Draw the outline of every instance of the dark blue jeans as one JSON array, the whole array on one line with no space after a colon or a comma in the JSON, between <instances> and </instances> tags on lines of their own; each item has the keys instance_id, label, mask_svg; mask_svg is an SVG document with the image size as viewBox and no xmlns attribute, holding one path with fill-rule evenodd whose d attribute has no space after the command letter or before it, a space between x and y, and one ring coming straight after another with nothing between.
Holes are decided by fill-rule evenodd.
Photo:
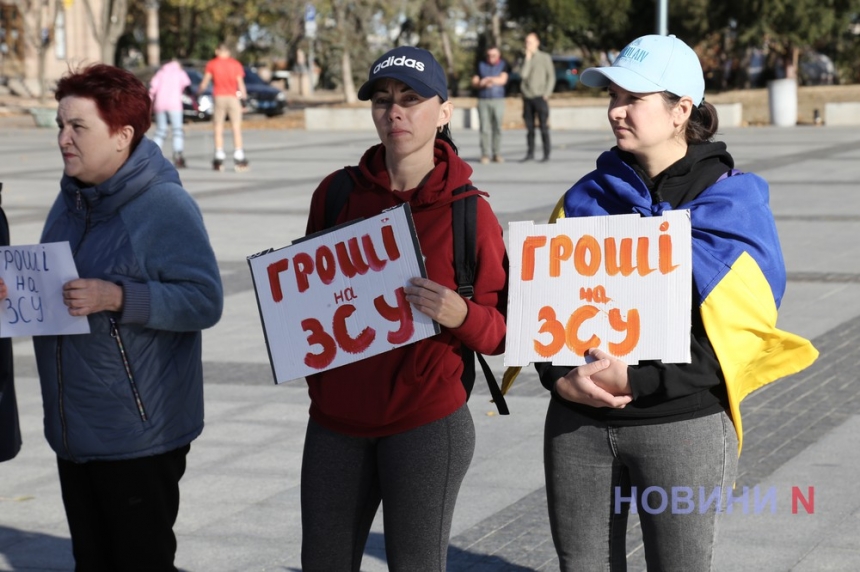
<instances>
[{"instance_id":1,"label":"dark blue jeans","mask_svg":"<svg viewBox=\"0 0 860 572\"><path fill-rule=\"evenodd\" d=\"M701 513L700 491L704 491L707 499L717 487L725 500L736 476L738 456L736 432L727 414L722 413L685 421L629 427L614 427L599 423L564 407L552 400L548 410L545 428L545 469L551 530L562 572L585 571L626 571L626 531L629 511L636 510L640 519L648 569L664 572L705 572L711 569L720 514L714 502L706 512ZM693 506L683 498L692 491ZM636 497L636 507L632 508L630 498Z\"/></svg>"}]
</instances>

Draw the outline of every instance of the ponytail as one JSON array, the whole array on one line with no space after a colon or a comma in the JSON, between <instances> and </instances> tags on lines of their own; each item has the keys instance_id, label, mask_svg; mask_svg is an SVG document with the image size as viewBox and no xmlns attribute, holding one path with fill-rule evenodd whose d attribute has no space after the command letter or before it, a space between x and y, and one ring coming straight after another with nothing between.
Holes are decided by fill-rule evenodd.
<instances>
[{"instance_id":1,"label":"ponytail","mask_svg":"<svg viewBox=\"0 0 860 572\"><path fill-rule=\"evenodd\" d=\"M447 122L445 125L438 129L437 133L436 138L444 141L451 147L455 154L458 154L458 148L454 143L452 137L450 126Z\"/></svg>"},{"instance_id":2,"label":"ponytail","mask_svg":"<svg viewBox=\"0 0 860 572\"><path fill-rule=\"evenodd\" d=\"M712 140L718 129L719 123L717 111L711 103L704 101L697 107L694 107L686 127L685 136L688 144L692 144L703 143Z\"/></svg>"},{"instance_id":3,"label":"ponytail","mask_svg":"<svg viewBox=\"0 0 860 572\"><path fill-rule=\"evenodd\" d=\"M685 139L688 145L704 143L712 140L718 129L719 123L717 111L711 103L703 101L700 105L693 108L685 129ZM668 106L673 107L679 103L680 97L668 92L662 93L665 102Z\"/></svg>"}]
</instances>

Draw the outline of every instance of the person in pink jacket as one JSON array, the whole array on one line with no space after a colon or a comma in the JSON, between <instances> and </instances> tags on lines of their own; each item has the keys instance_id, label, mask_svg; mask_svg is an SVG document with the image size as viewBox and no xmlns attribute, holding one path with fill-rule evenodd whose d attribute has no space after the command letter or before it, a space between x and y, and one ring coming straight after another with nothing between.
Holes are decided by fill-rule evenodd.
<instances>
[{"instance_id":1,"label":"person in pink jacket","mask_svg":"<svg viewBox=\"0 0 860 572\"><path fill-rule=\"evenodd\" d=\"M184 168L186 164L183 156L184 144L182 95L186 87L190 86L190 79L177 60L173 59L162 66L153 77L150 82L149 93L153 100L153 109L155 113L156 125L156 130L153 140L161 149L167 134L168 120L171 127L173 136L173 157L174 165L178 168Z\"/></svg>"}]
</instances>

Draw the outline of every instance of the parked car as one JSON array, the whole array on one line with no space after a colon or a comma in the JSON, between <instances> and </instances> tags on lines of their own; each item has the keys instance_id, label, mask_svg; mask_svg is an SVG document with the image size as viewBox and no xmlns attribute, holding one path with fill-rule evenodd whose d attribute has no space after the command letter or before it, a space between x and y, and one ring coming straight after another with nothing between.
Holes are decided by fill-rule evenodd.
<instances>
[{"instance_id":1,"label":"parked car","mask_svg":"<svg viewBox=\"0 0 860 572\"><path fill-rule=\"evenodd\" d=\"M246 103L246 113L261 113L270 117L283 114L287 106L287 99L284 92L268 84L254 71L249 66L244 66L245 74L245 83L248 96ZM201 95L196 95L199 86L203 78L203 72L194 67L186 66L184 68L192 83L185 91L183 98L183 111L186 118L194 120L210 120L214 109L214 102L211 83Z\"/></svg>"},{"instance_id":2,"label":"parked car","mask_svg":"<svg viewBox=\"0 0 860 572\"><path fill-rule=\"evenodd\" d=\"M245 66L245 82L248 95L247 105L250 109L250 113L262 113L269 117L284 114L287 104L287 100L283 91L270 85L266 82L253 70L249 67Z\"/></svg>"},{"instance_id":3,"label":"parked car","mask_svg":"<svg viewBox=\"0 0 860 572\"><path fill-rule=\"evenodd\" d=\"M556 73L556 80L555 91L567 91L575 89L579 82L579 76L583 63L581 58L574 56L552 56L553 62Z\"/></svg>"},{"instance_id":4,"label":"parked car","mask_svg":"<svg viewBox=\"0 0 860 572\"><path fill-rule=\"evenodd\" d=\"M576 88L579 82L579 75L582 68L582 58L575 56L553 55L552 59L555 70L556 80L554 91L559 92L563 92L572 90ZM509 79L506 87L508 95L515 95L520 93L520 89L521 77L519 71L512 71L509 75Z\"/></svg>"},{"instance_id":5,"label":"parked car","mask_svg":"<svg viewBox=\"0 0 860 572\"><path fill-rule=\"evenodd\" d=\"M203 78L203 73L196 69L189 67L184 68L192 84L184 90L182 99L183 107L183 114L186 120L207 120L211 119L214 108L214 102L211 83L202 94L196 95L197 90Z\"/></svg>"},{"instance_id":6,"label":"parked car","mask_svg":"<svg viewBox=\"0 0 860 572\"><path fill-rule=\"evenodd\" d=\"M838 83L838 76L836 68L831 59L826 55L818 52L808 51L801 56L799 66L800 83L803 85L833 85Z\"/></svg>"}]
</instances>

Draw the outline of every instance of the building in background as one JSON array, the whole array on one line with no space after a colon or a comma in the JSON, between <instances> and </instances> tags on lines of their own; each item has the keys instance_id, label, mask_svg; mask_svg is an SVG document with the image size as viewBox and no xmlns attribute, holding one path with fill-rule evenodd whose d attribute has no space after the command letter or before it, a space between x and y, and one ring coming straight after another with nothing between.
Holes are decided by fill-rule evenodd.
<instances>
[{"instance_id":1,"label":"building in background","mask_svg":"<svg viewBox=\"0 0 860 572\"><path fill-rule=\"evenodd\" d=\"M54 83L71 67L102 61L100 44L94 32L94 25L87 9L88 2L92 13L97 16L103 13L106 0L0 0L0 84L6 85L13 93L37 97L41 94L39 77L43 78L49 92Z\"/></svg>"}]
</instances>

